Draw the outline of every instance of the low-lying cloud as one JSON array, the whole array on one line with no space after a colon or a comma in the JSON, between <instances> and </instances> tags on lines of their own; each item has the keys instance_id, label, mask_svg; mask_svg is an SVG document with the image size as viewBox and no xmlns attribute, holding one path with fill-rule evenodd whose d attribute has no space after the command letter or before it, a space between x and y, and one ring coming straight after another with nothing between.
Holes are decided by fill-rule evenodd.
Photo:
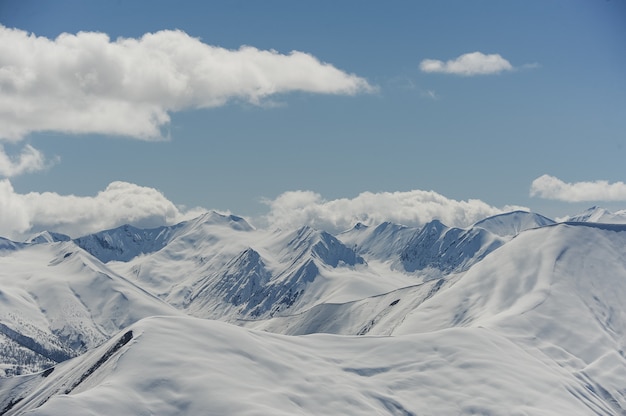
<instances>
[{"instance_id":1,"label":"low-lying cloud","mask_svg":"<svg viewBox=\"0 0 626 416\"><path fill-rule=\"evenodd\" d=\"M113 182L94 196L63 195L52 192L33 192L22 194L16 192L9 179L0 180L0 236L20 241L40 231L55 231L76 237L126 224L147 228L173 224L194 218L207 211L203 208L186 209L173 203L158 190L126 182ZM307 225L333 233L344 231L359 222L369 225L376 225L388 221L409 226L420 226L434 219L438 219L450 226L468 226L486 217L513 210L526 208L514 206L497 208L475 199L460 201L450 199L433 191L414 190L403 192L364 192L353 198L326 200L319 194L311 191L292 191L283 193L274 199L264 201L269 208L269 212L253 221L270 228L292 229Z\"/></svg>"},{"instance_id":2,"label":"low-lying cloud","mask_svg":"<svg viewBox=\"0 0 626 416\"><path fill-rule=\"evenodd\" d=\"M403 192L382 192L378 193L364 192L353 198L343 198L332 200L324 200L320 194L309 191L297 191L285 192L273 200L265 200L271 211L264 217L269 226L287 229L306 225L332 232L339 232L347 229L359 222L369 225L375 225L387 221L410 226L420 226L434 219L438 219L447 225L463 227L468 226L486 217L515 209L527 209L520 207L511 207L497 208L475 199L460 201L450 199L433 191L414 190Z\"/></svg>"},{"instance_id":3,"label":"low-lying cloud","mask_svg":"<svg viewBox=\"0 0 626 416\"><path fill-rule=\"evenodd\" d=\"M452 60L444 61L432 59L425 59L421 61L420 66L421 71L429 73L441 73L468 76L496 74L506 71L510 71L514 69L513 65L499 54L485 54L478 52L466 53Z\"/></svg>"},{"instance_id":4,"label":"low-lying cloud","mask_svg":"<svg viewBox=\"0 0 626 416\"><path fill-rule=\"evenodd\" d=\"M611 183L604 180L576 182L574 183L567 183L556 177L545 174L539 177L532 182L530 192L530 196L569 202L611 201L626 201L626 185L623 181Z\"/></svg>"},{"instance_id":5,"label":"low-lying cloud","mask_svg":"<svg viewBox=\"0 0 626 416\"><path fill-rule=\"evenodd\" d=\"M32 234L45 230L61 232L74 237L127 224L147 228L176 223L199 215L205 210L197 209L187 210L177 206L156 189L125 182L113 182L94 196L61 195L53 192L32 192L24 194L17 193L8 179L0 180L0 236L19 240Z\"/></svg>"}]
</instances>

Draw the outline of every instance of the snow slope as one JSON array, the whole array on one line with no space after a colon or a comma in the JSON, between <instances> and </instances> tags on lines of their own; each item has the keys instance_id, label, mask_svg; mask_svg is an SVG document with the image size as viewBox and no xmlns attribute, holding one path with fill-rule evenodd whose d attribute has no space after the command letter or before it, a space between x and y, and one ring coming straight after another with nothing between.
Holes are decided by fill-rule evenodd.
<instances>
[{"instance_id":1,"label":"snow slope","mask_svg":"<svg viewBox=\"0 0 626 416\"><path fill-rule=\"evenodd\" d=\"M105 265L70 242L32 245L1 252L0 261L0 332L6 345L48 356L48 365L88 348L87 352L40 374L0 379L0 414L128 414L355 414L626 415L626 225L589 223L541 224L542 217L521 213L493 217L469 229L452 229L436 221L409 235L407 229L389 224L371 228L358 227L337 237L308 227L292 230L256 230L240 218L211 213L181 225L161 250L135 257L128 262L112 261ZM190 317L182 313L232 322L239 326ZM379 257L385 250L406 268L405 274L394 260ZM147 293L155 293L181 310L175 310ZM422 272L437 269L438 277Z\"/></svg>"},{"instance_id":2,"label":"snow slope","mask_svg":"<svg viewBox=\"0 0 626 416\"><path fill-rule=\"evenodd\" d=\"M11 401L22 399L5 412L7 416L29 411L33 415L195 415L199 414L228 415L238 414L255 415L385 414L394 415L462 414L517 415L583 415L612 414L601 398L578 393L585 391L584 381L536 358L510 340L489 329L454 328L437 332L391 337L350 337L318 334L302 337L291 337L252 331L223 323L192 318L161 317L140 321L99 348L83 356L57 366L53 371L16 380L0 380L0 391L5 399L0 405L6 409Z\"/></svg>"},{"instance_id":3,"label":"snow slope","mask_svg":"<svg viewBox=\"0 0 626 416\"><path fill-rule=\"evenodd\" d=\"M577 215L564 218L563 222L590 222L603 223L626 224L626 210L621 210L613 213L603 208L594 206L583 212Z\"/></svg>"},{"instance_id":4,"label":"snow slope","mask_svg":"<svg viewBox=\"0 0 626 416\"><path fill-rule=\"evenodd\" d=\"M283 313L293 313L323 302L355 300L385 292L414 283L414 279L397 272L385 272L385 277L379 276L377 268L370 268L361 256L328 233L308 227L292 230L256 230L245 223L213 215L199 218L183 226L166 246L157 252L125 262L110 262L110 267L180 309L194 316L229 321L242 318L261 318Z\"/></svg>"},{"instance_id":5,"label":"snow slope","mask_svg":"<svg viewBox=\"0 0 626 416\"><path fill-rule=\"evenodd\" d=\"M151 253L159 250L166 246L182 223L171 227L160 227L152 229L141 229L128 225L124 225L120 227L77 238L73 241L82 248L104 263L114 260L119 261L128 261L142 254Z\"/></svg>"},{"instance_id":6,"label":"snow slope","mask_svg":"<svg viewBox=\"0 0 626 416\"><path fill-rule=\"evenodd\" d=\"M57 242L68 241L72 238L64 234L47 231L43 231L24 241L29 244L37 244L50 243Z\"/></svg>"},{"instance_id":7,"label":"snow slope","mask_svg":"<svg viewBox=\"0 0 626 416\"><path fill-rule=\"evenodd\" d=\"M437 220L433 220L422 228L418 233L413 236L401 253L399 261L400 267L408 272L413 272L428 269L436 271L435 275L463 271L481 260L494 250L504 244L507 240L480 227L475 227L464 229L454 227L450 228Z\"/></svg>"},{"instance_id":8,"label":"snow slope","mask_svg":"<svg viewBox=\"0 0 626 416\"><path fill-rule=\"evenodd\" d=\"M539 214L523 211L512 211L514 212L505 213L486 218L474 224L474 227L479 227L488 231L501 237L512 237L523 231L554 224L554 221Z\"/></svg>"},{"instance_id":9,"label":"snow slope","mask_svg":"<svg viewBox=\"0 0 626 416\"><path fill-rule=\"evenodd\" d=\"M395 224L389 222L385 222L376 226L367 226L360 223L356 224L353 228L338 235L336 237L349 247L353 248L357 253L370 259L375 259L385 261L392 259L398 256L418 229Z\"/></svg>"},{"instance_id":10,"label":"snow slope","mask_svg":"<svg viewBox=\"0 0 626 416\"><path fill-rule=\"evenodd\" d=\"M575 376L585 383L585 389L576 394L586 397L600 397L612 407L612 414L626 413L626 356L626 281L626 226L579 223L575 225L562 224L524 232L473 267L455 284L419 305L415 310L407 315L394 331L394 335L439 331L454 327L487 328L507 337L530 353Z\"/></svg>"},{"instance_id":11,"label":"snow slope","mask_svg":"<svg viewBox=\"0 0 626 416\"><path fill-rule=\"evenodd\" d=\"M179 315L178 311L108 269L104 265L71 242L32 245L0 256L0 352L0 369L7 374L33 371L76 355L99 345L119 330L144 317L156 315Z\"/></svg>"}]
</instances>

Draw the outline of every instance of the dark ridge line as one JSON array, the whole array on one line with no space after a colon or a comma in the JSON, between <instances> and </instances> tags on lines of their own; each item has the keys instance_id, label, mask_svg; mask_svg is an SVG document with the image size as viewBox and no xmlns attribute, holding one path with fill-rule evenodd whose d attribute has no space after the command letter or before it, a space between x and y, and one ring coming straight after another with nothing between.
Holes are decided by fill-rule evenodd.
<instances>
[{"instance_id":1,"label":"dark ridge line","mask_svg":"<svg viewBox=\"0 0 626 416\"><path fill-rule=\"evenodd\" d=\"M132 340L133 336L132 330L129 330L119 339L117 343L108 350L106 352L101 358L84 373L82 375L78 381L64 391L64 394L68 394L79 385L93 373L109 359L114 354L125 345Z\"/></svg>"}]
</instances>

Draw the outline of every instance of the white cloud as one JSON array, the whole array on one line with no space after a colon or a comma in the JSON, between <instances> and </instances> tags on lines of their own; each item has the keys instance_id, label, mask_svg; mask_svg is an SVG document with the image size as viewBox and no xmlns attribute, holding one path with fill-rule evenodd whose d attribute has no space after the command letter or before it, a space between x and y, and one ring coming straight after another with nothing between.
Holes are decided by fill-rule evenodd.
<instances>
[{"instance_id":1,"label":"white cloud","mask_svg":"<svg viewBox=\"0 0 626 416\"><path fill-rule=\"evenodd\" d=\"M484 54L480 52L473 52L464 54L455 59L444 62L440 60L428 59L424 59L420 64L420 68L423 72L436 73L443 73L467 76L495 74L505 71L509 71L514 69L510 63L499 54Z\"/></svg>"},{"instance_id":2,"label":"white cloud","mask_svg":"<svg viewBox=\"0 0 626 416\"><path fill-rule=\"evenodd\" d=\"M22 149L22 153L16 158L12 158L7 154L2 146L0 146L0 176L9 177L16 176L24 173L28 173L42 170L47 167L45 157L41 152L29 145L27 145Z\"/></svg>"},{"instance_id":3,"label":"white cloud","mask_svg":"<svg viewBox=\"0 0 626 416\"><path fill-rule=\"evenodd\" d=\"M608 201L626 201L626 184L622 182L609 183L608 181L600 180L591 182L587 181L585 182L567 183L555 177L546 174L539 177L532 182L530 191L530 195L548 199L558 200L568 202Z\"/></svg>"},{"instance_id":4,"label":"white cloud","mask_svg":"<svg viewBox=\"0 0 626 416\"><path fill-rule=\"evenodd\" d=\"M365 192L352 199L344 198L327 201L319 194L309 191L299 191L285 192L273 200L263 201L271 208L265 219L271 227L290 228L307 225L332 232L338 232L350 228L357 222L373 225L388 221L411 226L420 226L436 218L450 226L468 226L486 217L515 209L526 209L518 207L497 208L475 199L460 201L450 199L433 191L412 190L404 192L383 192L379 193Z\"/></svg>"},{"instance_id":5,"label":"white cloud","mask_svg":"<svg viewBox=\"0 0 626 416\"><path fill-rule=\"evenodd\" d=\"M24 194L17 193L8 179L0 180L0 236L21 240L39 231L47 230L60 232L75 237L127 224L147 228L176 223L193 218L207 211L201 208L188 209L175 205L156 189L125 182L113 182L94 196L61 195L53 192L32 192ZM273 200L264 201L269 207L269 212L260 220L272 228L291 229L306 225L332 232L344 231L358 222L373 225L388 221L411 226L420 226L434 219L438 219L450 226L467 226L486 217L513 210L526 208L514 206L497 208L475 199L460 201L450 199L433 191L414 190L405 192L364 192L353 198L325 200L319 194L309 191L297 191L285 192Z\"/></svg>"},{"instance_id":6,"label":"white cloud","mask_svg":"<svg viewBox=\"0 0 626 416\"><path fill-rule=\"evenodd\" d=\"M97 133L129 136L147 140L162 139L161 129L170 122L170 113L186 109L219 107L234 99L260 105L272 95L296 91L325 94L356 94L375 90L365 79L345 72L306 53L295 51L286 54L244 46L235 51L209 45L180 31L167 30L146 34L139 38L120 38L113 41L104 33L82 32L75 34L62 34L55 39L50 39L0 25L0 139L18 141L31 132L42 131L57 131L69 133Z\"/></svg>"},{"instance_id":7,"label":"white cloud","mask_svg":"<svg viewBox=\"0 0 626 416\"><path fill-rule=\"evenodd\" d=\"M176 206L161 193L155 189L124 182L113 182L95 196L62 195L50 192L39 193L35 192L24 194L16 193L10 181L6 179L0 181L0 236L19 239L39 231L47 230L65 233L74 237L126 224L130 224L146 228L175 223L195 217L206 210L197 209L186 210Z\"/></svg>"}]
</instances>

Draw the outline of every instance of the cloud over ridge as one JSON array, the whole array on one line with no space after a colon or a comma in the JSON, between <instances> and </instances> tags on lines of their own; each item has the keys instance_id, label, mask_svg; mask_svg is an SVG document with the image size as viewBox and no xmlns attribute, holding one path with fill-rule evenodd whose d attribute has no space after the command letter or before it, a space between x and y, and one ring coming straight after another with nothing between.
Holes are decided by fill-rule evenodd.
<instances>
[{"instance_id":1,"label":"cloud over ridge","mask_svg":"<svg viewBox=\"0 0 626 416\"><path fill-rule=\"evenodd\" d=\"M156 189L120 181L110 183L105 189L92 196L63 195L52 192L33 192L22 194L16 192L8 179L0 180L0 236L19 240L44 230L60 232L75 237L127 224L147 228L173 224L193 218L207 211L203 208L188 209L176 205ZM476 199L461 201L450 199L433 191L412 190L403 192L364 192L353 198L326 200L319 194L311 191L293 191L285 192L274 199L264 201L269 208L268 213L254 221L270 228L294 229L306 225L333 233L344 231L359 222L369 225L376 225L388 221L409 226L420 226L434 219L438 219L450 226L468 226L486 217L513 210L526 208L514 206L498 208Z\"/></svg>"},{"instance_id":2,"label":"cloud over ridge","mask_svg":"<svg viewBox=\"0 0 626 416\"><path fill-rule=\"evenodd\" d=\"M468 53L461 55L455 59L446 61L431 59L425 59L421 61L420 66L421 71L429 73L441 73L468 76L496 74L505 71L510 71L514 69L510 62L498 54L486 54L476 51L477 52Z\"/></svg>"},{"instance_id":3,"label":"cloud over ridge","mask_svg":"<svg viewBox=\"0 0 626 416\"><path fill-rule=\"evenodd\" d=\"M68 234L74 237L127 224L148 228L180 222L194 217L205 211L200 209L187 210L177 206L166 198L162 193L153 188L141 186L126 182L113 182L94 196L61 195L53 192L32 192L24 194L17 193L8 179L0 180L0 236L18 239L43 230L55 231Z\"/></svg>"},{"instance_id":4,"label":"cloud over ridge","mask_svg":"<svg viewBox=\"0 0 626 416\"><path fill-rule=\"evenodd\" d=\"M530 196L567 202L613 201L626 201L626 183L620 181L612 183L604 180L567 183L556 177L545 174L533 180L530 190Z\"/></svg>"},{"instance_id":5,"label":"cloud over ridge","mask_svg":"<svg viewBox=\"0 0 626 416\"><path fill-rule=\"evenodd\" d=\"M332 232L338 232L351 228L357 221L368 225L375 225L388 221L410 226L420 226L434 219L440 219L445 225L463 227L468 226L486 217L517 209L527 208L509 206L502 208L493 207L480 200L472 199L461 201L450 199L433 191L413 190L401 192L364 192L353 198L343 198L332 200L325 200L320 194L310 191L292 191L283 193L273 200L265 200L271 211L264 217L270 227L289 228L306 225Z\"/></svg>"},{"instance_id":6,"label":"cloud over ridge","mask_svg":"<svg viewBox=\"0 0 626 416\"><path fill-rule=\"evenodd\" d=\"M112 41L106 34L93 32L65 33L50 39L0 25L0 139L18 141L31 132L44 131L59 131L67 133L96 133L127 136L147 140L162 139L161 129L170 122L170 113L179 110L218 107L236 99L257 105L271 95L297 91L322 94L354 94L374 91L373 87L363 78L347 73L304 52L294 51L287 54L245 46L234 51L210 45L179 30L165 30L146 34L139 38L119 38Z\"/></svg>"}]
</instances>

